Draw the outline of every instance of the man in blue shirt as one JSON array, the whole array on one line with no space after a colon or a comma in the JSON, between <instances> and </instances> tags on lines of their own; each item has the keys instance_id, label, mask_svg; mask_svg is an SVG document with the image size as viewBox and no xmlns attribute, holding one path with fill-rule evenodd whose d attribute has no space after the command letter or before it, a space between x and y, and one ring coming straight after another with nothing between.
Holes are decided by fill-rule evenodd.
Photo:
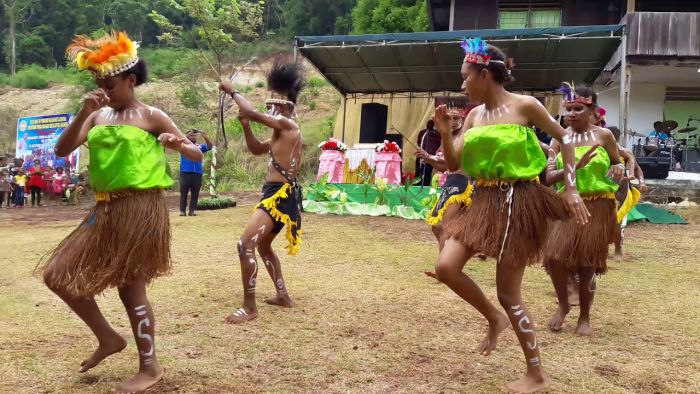
<instances>
[{"instance_id":1,"label":"man in blue shirt","mask_svg":"<svg viewBox=\"0 0 700 394\"><path fill-rule=\"evenodd\" d=\"M662 141L666 140L670 137L668 133L671 129L666 122L658 121L654 123L654 130L649 133L647 137L655 137Z\"/></svg>"},{"instance_id":2,"label":"man in blue shirt","mask_svg":"<svg viewBox=\"0 0 700 394\"><path fill-rule=\"evenodd\" d=\"M189 207L189 216L196 216L195 212L197 207L199 192L202 184L203 166L203 162L194 162L181 155L180 170L180 216L185 216L186 214L188 192L192 192ZM206 144L199 145L200 150L205 153L212 149L213 145L207 134L198 130L193 130L186 136L191 142L196 144L198 134L202 136Z\"/></svg>"}]
</instances>

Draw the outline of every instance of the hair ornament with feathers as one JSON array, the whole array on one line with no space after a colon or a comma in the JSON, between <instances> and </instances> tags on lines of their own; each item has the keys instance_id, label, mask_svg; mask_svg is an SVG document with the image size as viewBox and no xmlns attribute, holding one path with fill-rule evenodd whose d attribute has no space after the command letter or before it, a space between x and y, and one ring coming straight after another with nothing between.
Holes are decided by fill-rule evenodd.
<instances>
[{"instance_id":1,"label":"hair ornament with feathers","mask_svg":"<svg viewBox=\"0 0 700 394\"><path fill-rule=\"evenodd\" d=\"M562 82L562 86L555 91L562 94L564 98L564 103L577 103L587 105L592 105L593 103L592 98L579 96L577 95L575 90L575 86L573 82Z\"/></svg>"},{"instance_id":2,"label":"hair ornament with feathers","mask_svg":"<svg viewBox=\"0 0 700 394\"><path fill-rule=\"evenodd\" d=\"M85 35L76 36L66 50L66 55L68 59L76 64L79 71L90 70L99 78L104 78L117 75L132 68L139 60L137 51L139 46L138 43L129 39L127 34L123 32L113 32L98 39L93 39Z\"/></svg>"},{"instance_id":3,"label":"hair ornament with feathers","mask_svg":"<svg viewBox=\"0 0 700 394\"><path fill-rule=\"evenodd\" d=\"M468 39L465 36L460 46L464 50L465 54L464 62L474 64L483 65L487 66L491 63L500 63L505 65L504 61L492 59L492 57L487 53L488 43L479 37Z\"/></svg>"},{"instance_id":4,"label":"hair ornament with feathers","mask_svg":"<svg viewBox=\"0 0 700 394\"><path fill-rule=\"evenodd\" d=\"M267 76L267 83L268 89L286 98L286 100L282 99L268 99L265 104L278 104L295 106L300 93L306 84L301 68L298 64L285 62L280 56L274 62L272 68Z\"/></svg>"}]
</instances>

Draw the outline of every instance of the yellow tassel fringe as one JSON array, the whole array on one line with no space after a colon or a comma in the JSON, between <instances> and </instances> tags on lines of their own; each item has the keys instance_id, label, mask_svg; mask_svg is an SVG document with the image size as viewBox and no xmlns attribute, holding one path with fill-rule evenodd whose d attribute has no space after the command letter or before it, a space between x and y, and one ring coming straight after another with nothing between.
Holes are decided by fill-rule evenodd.
<instances>
[{"instance_id":1,"label":"yellow tassel fringe","mask_svg":"<svg viewBox=\"0 0 700 394\"><path fill-rule=\"evenodd\" d=\"M615 193L609 192L605 193L580 196L583 200L587 200L606 199L616 200L616 196Z\"/></svg>"},{"instance_id":2,"label":"yellow tassel fringe","mask_svg":"<svg viewBox=\"0 0 700 394\"><path fill-rule=\"evenodd\" d=\"M267 210L273 219L278 222L283 223L286 227L286 238L289 244L285 247L288 251L288 255L293 256L297 255L300 249L301 239L301 230L297 230L297 237L294 237L292 233L293 226L298 226L297 222L292 220L288 215L278 210L277 208L280 199L288 198L291 185L287 183L280 188L273 196L263 200L254 207L255 210L262 207Z\"/></svg>"},{"instance_id":3,"label":"yellow tassel fringe","mask_svg":"<svg viewBox=\"0 0 700 394\"><path fill-rule=\"evenodd\" d=\"M539 178L540 177L536 177L528 180L526 179L507 180L495 179L478 179L475 187L496 187L509 186L515 182L529 182L540 183Z\"/></svg>"},{"instance_id":4,"label":"yellow tassel fringe","mask_svg":"<svg viewBox=\"0 0 700 394\"><path fill-rule=\"evenodd\" d=\"M473 184L470 183L467 188L464 192L450 197L448 199L440 210L438 211L437 216L429 216L426 220L429 225L433 227L438 225L442 220L444 214L451 204L462 204L468 206L472 204L471 195L474 188ZM439 199L430 210L431 214L435 209L439 201Z\"/></svg>"},{"instance_id":5,"label":"yellow tassel fringe","mask_svg":"<svg viewBox=\"0 0 700 394\"><path fill-rule=\"evenodd\" d=\"M106 202L108 203L118 198L123 198L145 193L154 192L160 192L160 189L152 189L140 190L129 189L125 190L111 192L95 192L95 198L96 202Z\"/></svg>"},{"instance_id":6,"label":"yellow tassel fringe","mask_svg":"<svg viewBox=\"0 0 700 394\"><path fill-rule=\"evenodd\" d=\"M620 207L617 212L617 222L621 224L625 216L627 216L633 207L636 206L640 199L641 194L637 188L631 187L627 195L625 200Z\"/></svg>"}]
</instances>

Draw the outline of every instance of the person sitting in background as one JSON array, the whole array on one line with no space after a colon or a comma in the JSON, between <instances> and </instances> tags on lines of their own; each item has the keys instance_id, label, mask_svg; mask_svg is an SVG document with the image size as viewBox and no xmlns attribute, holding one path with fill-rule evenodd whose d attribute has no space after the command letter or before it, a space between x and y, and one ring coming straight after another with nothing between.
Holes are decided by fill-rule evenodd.
<instances>
[{"instance_id":1,"label":"person sitting in background","mask_svg":"<svg viewBox=\"0 0 700 394\"><path fill-rule=\"evenodd\" d=\"M659 139L660 140L666 140L669 138L669 134L667 133L665 129L666 125L663 123L666 123L661 121L658 121L654 122L654 130L651 131L648 135L648 137L655 137Z\"/></svg>"},{"instance_id":2,"label":"person sitting in background","mask_svg":"<svg viewBox=\"0 0 700 394\"><path fill-rule=\"evenodd\" d=\"M66 187L65 191L66 199L67 203L73 205L78 205L80 196L83 190L83 186L80 178L77 172L78 171L71 173L70 169L66 169L66 174L65 181Z\"/></svg>"},{"instance_id":3,"label":"person sitting in background","mask_svg":"<svg viewBox=\"0 0 700 394\"><path fill-rule=\"evenodd\" d=\"M441 137L435 128L434 120L430 119L426 124L426 128L420 132L417 140L419 148L426 152L429 156L434 156L441 144ZM428 187L431 183L433 169L432 165L427 163L422 159L416 158L415 175L417 177L421 177L421 184Z\"/></svg>"},{"instance_id":4,"label":"person sitting in background","mask_svg":"<svg viewBox=\"0 0 700 394\"><path fill-rule=\"evenodd\" d=\"M189 160L183 155L181 155L180 168L180 216L186 216L187 200L188 193L192 193L189 206L189 216L196 216L195 212L197 207L199 194L201 188L203 172L203 165L201 161L197 162ZM212 149L213 144L206 133L195 129L194 129L186 136L192 143L196 144L197 140L197 135L201 135L206 143L198 146L202 153L205 153Z\"/></svg>"}]
</instances>

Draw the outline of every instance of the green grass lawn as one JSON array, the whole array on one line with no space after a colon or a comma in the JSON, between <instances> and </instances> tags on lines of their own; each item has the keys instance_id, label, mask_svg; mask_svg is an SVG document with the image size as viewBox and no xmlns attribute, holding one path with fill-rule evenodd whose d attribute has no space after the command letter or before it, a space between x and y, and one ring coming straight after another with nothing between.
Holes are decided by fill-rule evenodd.
<instances>
[{"instance_id":1,"label":"green grass lawn","mask_svg":"<svg viewBox=\"0 0 700 394\"><path fill-rule=\"evenodd\" d=\"M319 216L307 214L304 218L304 241L299 257L281 256L288 288L297 305L292 309L277 309L261 302L275 290L262 268L258 279L259 319L244 326L227 326L222 319L238 307L242 293L235 243L250 213L250 204L233 209L201 212L197 218L172 216L174 275L156 281L149 291L156 318L156 346L167 376L152 392L214 393L235 392L443 392L498 393L503 383L520 377L525 363L512 329L504 331L497 350L488 358L474 352L485 331L485 323L474 310L444 286L421 273L432 268L438 250L425 223L389 218ZM574 309L561 334L547 332L546 323L556 307L551 283L541 268L527 269L523 293L537 325L544 367L553 378L552 393L699 392L700 314L697 310L700 293L700 245L700 208L681 212L692 224L684 226L631 225L627 231L627 262L611 264L610 272L600 280L591 319L596 336L586 340L572 334L578 310ZM129 340L129 347L84 375L77 372L80 363L97 345L87 327L31 273L38 259L73 229L81 212L68 211L69 220L30 222L26 207L20 219L16 210L0 210L0 392L65 393L105 392L137 371L137 355L126 315L115 291L109 291L97 300L108 320ZM472 261L465 269L496 303L494 262Z\"/></svg>"}]
</instances>

